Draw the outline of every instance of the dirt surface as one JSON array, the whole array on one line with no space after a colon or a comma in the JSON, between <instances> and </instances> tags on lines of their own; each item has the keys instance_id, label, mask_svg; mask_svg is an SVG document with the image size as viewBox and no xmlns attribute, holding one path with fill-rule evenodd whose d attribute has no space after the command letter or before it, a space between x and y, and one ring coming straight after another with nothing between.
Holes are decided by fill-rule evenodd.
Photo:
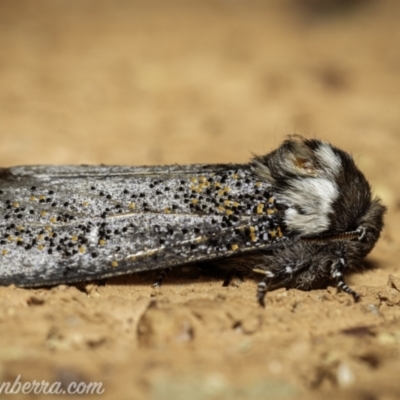
<instances>
[{"instance_id":1,"label":"dirt surface","mask_svg":"<svg viewBox=\"0 0 400 400\"><path fill-rule=\"evenodd\" d=\"M134 164L245 162L252 153L264 153L277 146L286 135L293 132L325 139L353 154L357 162L389 209L382 238L365 263L366 271L346 277L348 281L363 297L356 305L349 296L330 288L308 292L279 290L268 293L266 310L255 304L256 283L250 280L222 288L220 279L194 270L177 269L159 290L152 289L153 274L138 275L79 286L60 286L48 289L27 290L14 287L0 287L0 382L43 380L54 382L102 382L106 399L318 399L400 399L400 243L400 173L400 77L399 24L400 5L399 1L320 1L316 0L248 1L82 1L78 0L30 1L0 1L0 165L85 163Z\"/></svg>"}]
</instances>

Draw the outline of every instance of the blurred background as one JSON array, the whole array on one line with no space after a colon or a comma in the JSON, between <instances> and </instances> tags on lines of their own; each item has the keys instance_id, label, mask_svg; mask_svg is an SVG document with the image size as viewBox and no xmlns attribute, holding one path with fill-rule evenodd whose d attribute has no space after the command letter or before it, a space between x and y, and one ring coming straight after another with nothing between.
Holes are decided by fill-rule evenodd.
<instances>
[{"instance_id":1,"label":"blurred background","mask_svg":"<svg viewBox=\"0 0 400 400\"><path fill-rule=\"evenodd\" d=\"M277 146L287 134L294 133L326 139L358 156L374 180L394 162L386 153L397 145L400 127L400 54L399 3L395 0L282 0L276 1L236 0L136 0L51 0L0 0L0 162L2 166L37 163L94 163L135 164L237 162L247 161L251 152L264 153Z\"/></svg>"},{"instance_id":2,"label":"blurred background","mask_svg":"<svg viewBox=\"0 0 400 400\"><path fill-rule=\"evenodd\" d=\"M384 235L371 256L373 270L354 276L347 282L371 294L368 301L379 304L377 292L388 280L388 273L399 276L400 178L400 1L394 0L95 0L0 0L0 166L27 164L148 164L246 162L253 153L266 153L276 147L290 133L325 139L353 154L356 161L389 208ZM243 302L222 301L218 295L232 292L222 292L218 281L210 283L163 284L164 299L185 304L165 320L180 322L181 308L185 310L188 293L198 300L212 291L202 313L212 321L227 321L223 328L198 324L191 352L179 351L182 365L177 367L177 351L168 344L161 353L153 353L151 347L136 349L132 321L138 321L138 295L150 300L150 284L88 286L87 295L70 286L48 292L1 288L1 359L11 358L1 372L12 381L20 373L24 379L38 379L38 371L54 381L54 368L75 363L89 381L109 380L116 391L141 399L152 383L148 380L149 370L174 375L172 390L186 384L182 376L191 375L201 383L194 390L200 399L207 387L198 369L222 374L235 388L238 381L250 381L249 396L237 395L229 398L263 398L271 376L299 382L299 390L341 386L339 377L335 382L326 366L332 349L357 372L357 388L371 387L378 392L389 382L396 386L400 369L398 324L391 327L394 336L388 336L388 321L399 321L398 307L382 306L376 315L360 306L347 307L329 299L321 302L318 294L290 291L286 303L280 303L279 293L270 295L277 300L262 314L254 302L254 284L245 282L237 295ZM234 311L250 317L251 336L239 335L229 316ZM381 325L383 352L369 336L357 328ZM153 398L158 400L191 398L168 394L162 380ZM334 336L330 332L354 325L354 337ZM357 364L363 349L368 366ZM253 385L263 389L259 397L253 394ZM379 399L368 395L356 399ZM12 350L2 350L7 342Z\"/></svg>"}]
</instances>

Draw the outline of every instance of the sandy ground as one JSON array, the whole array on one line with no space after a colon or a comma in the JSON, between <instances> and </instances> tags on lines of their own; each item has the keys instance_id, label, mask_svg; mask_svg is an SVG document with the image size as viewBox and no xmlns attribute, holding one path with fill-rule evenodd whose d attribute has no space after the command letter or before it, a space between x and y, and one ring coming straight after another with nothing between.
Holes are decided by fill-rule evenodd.
<instances>
[{"instance_id":1,"label":"sandy ground","mask_svg":"<svg viewBox=\"0 0 400 400\"><path fill-rule=\"evenodd\" d=\"M351 153L389 209L382 238L365 263L366 271L346 278L363 297L356 305L350 297L331 288L309 292L278 290L268 294L266 310L256 306L254 281L222 287L220 278L185 269L176 270L159 290L152 289L153 273L82 285L33 290L0 287L0 382L13 382L19 374L23 383L35 380L60 381L65 389L70 382L103 382L103 398L134 399L337 399L388 400L400 398L400 240L399 156L400 152L400 30L398 26L400 6L396 0L343 2L310 0L254 1L91 1L65 0L49 1L0 1L0 165L84 163L135 164L245 162L252 153L264 153L277 146L286 135L293 132L326 139Z\"/></svg>"}]
</instances>

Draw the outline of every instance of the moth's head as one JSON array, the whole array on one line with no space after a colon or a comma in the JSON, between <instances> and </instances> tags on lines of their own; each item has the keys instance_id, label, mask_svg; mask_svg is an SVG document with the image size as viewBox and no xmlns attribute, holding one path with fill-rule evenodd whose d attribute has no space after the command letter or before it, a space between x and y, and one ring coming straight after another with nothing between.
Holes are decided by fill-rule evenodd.
<instances>
[{"instance_id":1,"label":"moth's head","mask_svg":"<svg viewBox=\"0 0 400 400\"><path fill-rule=\"evenodd\" d=\"M302 236L310 236L328 233L333 234L355 230L361 226L368 228L364 240L366 247L365 252L370 251L378 238L383 225L383 217L385 209L378 198L372 199L370 186L350 155L326 142L313 139L305 139L297 135L290 137L276 150L264 156L256 157L253 161L253 166L257 174L272 183L278 202L286 207L284 221L288 231L297 232Z\"/></svg>"}]
</instances>

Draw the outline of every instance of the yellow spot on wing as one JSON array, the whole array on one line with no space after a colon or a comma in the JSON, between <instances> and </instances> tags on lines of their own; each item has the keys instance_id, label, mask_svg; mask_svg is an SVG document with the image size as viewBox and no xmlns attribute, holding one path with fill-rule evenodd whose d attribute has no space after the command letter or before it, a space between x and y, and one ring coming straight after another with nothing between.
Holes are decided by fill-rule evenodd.
<instances>
[{"instance_id":1,"label":"yellow spot on wing","mask_svg":"<svg viewBox=\"0 0 400 400\"><path fill-rule=\"evenodd\" d=\"M80 246L78 250L80 254L82 254L86 252L86 248L84 246Z\"/></svg>"},{"instance_id":2,"label":"yellow spot on wing","mask_svg":"<svg viewBox=\"0 0 400 400\"><path fill-rule=\"evenodd\" d=\"M272 237L276 237L277 233L276 230L272 230L270 231L269 232L270 236Z\"/></svg>"},{"instance_id":3,"label":"yellow spot on wing","mask_svg":"<svg viewBox=\"0 0 400 400\"><path fill-rule=\"evenodd\" d=\"M46 199L45 196L41 195L39 196L39 200L45 200Z\"/></svg>"},{"instance_id":4,"label":"yellow spot on wing","mask_svg":"<svg viewBox=\"0 0 400 400\"><path fill-rule=\"evenodd\" d=\"M14 206L12 207L18 208L19 207L19 203L18 202L14 202L12 205Z\"/></svg>"},{"instance_id":5,"label":"yellow spot on wing","mask_svg":"<svg viewBox=\"0 0 400 400\"><path fill-rule=\"evenodd\" d=\"M71 237L71 241L78 241L78 237L74 235L74 236Z\"/></svg>"},{"instance_id":6,"label":"yellow spot on wing","mask_svg":"<svg viewBox=\"0 0 400 400\"><path fill-rule=\"evenodd\" d=\"M199 189L203 190L206 187L210 186L210 184L206 177L202 176L199 179Z\"/></svg>"},{"instance_id":7,"label":"yellow spot on wing","mask_svg":"<svg viewBox=\"0 0 400 400\"><path fill-rule=\"evenodd\" d=\"M136 203L131 202L128 207L131 209L134 209L136 205L134 204Z\"/></svg>"},{"instance_id":8,"label":"yellow spot on wing","mask_svg":"<svg viewBox=\"0 0 400 400\"><path fill-rule=\"evenodd\" d=\"M12 237L11 235L7 237L7 240L10 241L10 242L15 240L13 236Z\"/></svg>"},{"instance_id":9,"label":"yellow spot on wing","mask_svg":"<svg viewBox=\"0 0 400 400\"><path fill-rule=\"evenodd\" d=\"M277 227L278 236L281 237L283 236L283 234L280 227Z\"/></svg>"},{"instance_id":10,"label":"yellow spot on wing","mask_svg":"<svg viewBox=\"0 0 400 400\"><path fill-rule=\"evenodd\" d=\"M272 209L268 208L267 210L267 214L270 215L274 213L275 213L275 209Z\"/></svg>"},{"instance_id":11,"label":"yellow spot on wing","mask_svg":"<svg viewBox=\"0 0 400 400\"><path fill-rule=\"evenodd\" d=\"M204 186L202 185L200 185L196 190L197 193L201 193L204 189Z\"/></svg>"},{"instance_id":12,"label":"yellow spot on wing","mask_svg":"<svg viewBox=\"0 0 400 400\"><path fill-rule=\"evenodd\" d=\"M105 245L106 244L106 240L102 239L100 239L99 242L100 245Z\"/></svg>"},{"instance_id":13,"label":"yellow spot on wing","mask_svg":"<svg viewBox=\"0 0 400 400\"><path fill-rule=\"evenodd\" d=\"M118 262L116 261L112 261L111 264L112 267L118 267Z\"/></svg>"},{"instance_id":14,"label":"yellow spot on wing","mask_svg":"<svg viewBox=\"0 0 400 400\"><path fill-rule=\"evenodd\" d=\"M8 254L9 251L7 249L3 249L5 250L2 250L2 254L3 256L7 254Z\"/></svg>"},{"instance_id":15,"label":"yellow spot on wing","mask_svg":"<svg viewBox=\"0 0 400 400\"><path fill-rule=\"evenodd\" d=\"M250 237L253 242L257 241L257 237L255 233L256 231L255 227L254 226L250 226L249 228L250 232Z\"/></svg>"},{"instance_id":16,"label":"yellow spot on wing","mask_svg":"<svg viewBox=\"0 0 400 400\"><path fill-rule=\"evenodd\" d=\"M57 218L54 216L50 218L50 222L52 223L56 223L57 222Z\"/></svg>"},{"instance_id":17,"label":"yellow spot on wing","mask_svg":"<svg viewBox=\"0 0 400 400\"><path fill-rule=\"evenodd\" d=\"M48 214L47 211L42 211L41 214L42 217L46 216Z\"/></svg>"},{"instance_id":18,"label":"yellow spot on wing","mask_svg":"<svg viewBox=\"0 0 400 400\"><path fill-rule=\"evenodd\" d=\"M192 199L191 202L193 204L197 204L198 203L198 199Z\"/></svg>"},{"instance_id":19,"label":"yellow spot on wing","mask_svg":"<svg viewBox=\"0 0 400 400\"><path fill-rule=\"evenodd\" d=\"M43 250L44 246L43 244L40 244L37 246L39 250Z\"/></svg>"},{"instance_id":20,"label":"yellow spot on wing","mask_svg":"<svg viewBox=\"0 0 400 400\"><path fill-rule=\"evenodd\" d=\"M231 247L232 250L235 251L240 247L236 244L232 244Z\"/></svg>"},{"instance_id":21,"label":"yellow spot on wing","mask_svg":"<svg viewBox=\"0 0 400 400\"><path fill-rule=\"evenodd\" d=\"M270 197L268 201L270 204L274 203L275 200L274 197Z\"/></svg>"},{"instance_id":22,"label":"yellow spot on wing","mask_svg":"<svg viewBox=\"0 0 400 400\"><path fill-rule=\"evenodd\" d=\"M34 196L31 196L29 200L31 201L35 201L38 199Z\"/></svg>"},{"instance_id":23,"label":"yellow spot on wing","mask_svg":"<svg viewBox=\"0 0 400 400\"><path fill-rule=\"evenodd\" d=\"M261 203L257 205L257 213L259 214L263 213L264 206L265 205Z\"/></svg>"}]
</instances>

